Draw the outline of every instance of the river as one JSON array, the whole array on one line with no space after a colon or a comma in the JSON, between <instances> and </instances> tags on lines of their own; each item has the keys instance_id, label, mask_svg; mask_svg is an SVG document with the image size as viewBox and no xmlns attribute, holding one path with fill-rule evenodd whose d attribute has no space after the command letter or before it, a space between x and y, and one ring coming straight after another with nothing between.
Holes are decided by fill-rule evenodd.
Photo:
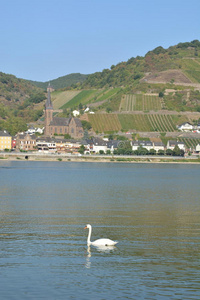
<instances>
[{"instance_id":1,"label":"river","mask_svg":"<svg viewBox=\"0 0 200 300\"><path fill-rule=\"evenodd\" d=\"M200 299L200 270L199 266L200 252L200 169L199 165L166 164L91 163L82 162L42 162L20 161L0 161L0 283L1 299L17 300L30 299L136 299ZM93 227L92 240L103 237L119 241L116 247L106 248L87 247L87 230L83 229L88 222Z\"/></svg>"}]
</instances>

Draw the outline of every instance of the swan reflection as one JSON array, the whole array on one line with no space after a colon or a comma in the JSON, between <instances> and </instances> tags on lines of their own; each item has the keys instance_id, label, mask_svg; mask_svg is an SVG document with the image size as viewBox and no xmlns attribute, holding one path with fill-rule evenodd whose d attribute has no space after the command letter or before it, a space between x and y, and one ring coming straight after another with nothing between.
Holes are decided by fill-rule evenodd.
<instances>
[{"instance_id":1,"label":"swan reflection","mask_svg":"<svg viewBox=\"0 0 200 300\"><path fill-rule=\"evenodd\" d=\"M115 246L107 246L101 245L103 246L96 246L93 248L100 252L107 253L109 253L117 249L117 247ZM85 267L89 269L91 267L91 263L90 259L92 255L90 244L87 248L87 253Z\"/></svg>"},{"instance_id":2,"label":"swan reflection","mask_svg":"<svg viewBox=\"0 0 200 300\"><path fill-rule=\"evenodd\" d=\"M115 246L108 246L100 245L102 246L98 245L100 246L95 246L96 249L100 252L110 253L110 252L115 250L118 248Z\"/></svg>"},{"instance_id":3,"label":"swan reflection","mask_svg":"<svg viewBox=\"0 0 200 300\"><path fill-rule=\"evenodd\" d=\"M85 267L89 269L91 267L91 263L90 259L91 255L91 250L89 245L87 248L87 253Z\"/></svg>"}]
</instances>

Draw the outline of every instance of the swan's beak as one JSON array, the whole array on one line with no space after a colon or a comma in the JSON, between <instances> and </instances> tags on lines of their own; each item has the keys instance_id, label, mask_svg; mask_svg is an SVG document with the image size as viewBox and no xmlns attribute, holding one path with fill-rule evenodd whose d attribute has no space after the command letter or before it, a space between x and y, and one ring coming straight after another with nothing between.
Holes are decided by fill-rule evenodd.
<instances>
[{"instance_id":1,"label":"swan's beak","mask_svg":"<svg viewBox=\"0 0 200 300\"><path fill-rule=\"evenodd\" d=\"M87 226L85 226L84 229L87 229Z\"/></svg>"}]
</instances>

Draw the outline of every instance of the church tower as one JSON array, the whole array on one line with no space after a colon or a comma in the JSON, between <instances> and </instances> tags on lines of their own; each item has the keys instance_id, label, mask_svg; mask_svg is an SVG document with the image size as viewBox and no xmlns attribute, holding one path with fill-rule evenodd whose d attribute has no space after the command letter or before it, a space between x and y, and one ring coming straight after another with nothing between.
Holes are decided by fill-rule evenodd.
<instances>
[{"instance_id":1,"label":"church tower","mask_svg":"<svg viewBox=\"0 0 200 300\"><path fill-rule=\"evenodd\" d=\"M50 130L50 126L49 126L51 122L53 119L53 107L51 99L50 89L48 89L48 95L45 105L45 132L44 132L46 136L50 136L51 134Z\"/></svg>"}]
</instances>

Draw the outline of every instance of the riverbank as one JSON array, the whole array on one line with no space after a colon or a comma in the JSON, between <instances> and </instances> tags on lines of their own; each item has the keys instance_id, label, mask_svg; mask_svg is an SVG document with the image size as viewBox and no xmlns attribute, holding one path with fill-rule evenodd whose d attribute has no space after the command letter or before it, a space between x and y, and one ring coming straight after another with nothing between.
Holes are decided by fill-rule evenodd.
<instances>
[{"instance_id":1,"label":"riverbank","mask_svg":"<svg viewBox=\"0 0 200 300\"><path fill-rule=\"evenodd\" d=\"M66 161L77 162L101 162L105 163L109 162L140 163L185 163L200 164L200 158L191 156L189 157L177 157L163 156L165 157L159 156L124 156L92 155L83 155L77 156L79 155L59 154L54 153L52 154L30 153L18 153L0 153L0 161L6 160L11 161L49 161L58 161L62 162L63 161L68 162Z\"/></svg>"}]
</instances>

